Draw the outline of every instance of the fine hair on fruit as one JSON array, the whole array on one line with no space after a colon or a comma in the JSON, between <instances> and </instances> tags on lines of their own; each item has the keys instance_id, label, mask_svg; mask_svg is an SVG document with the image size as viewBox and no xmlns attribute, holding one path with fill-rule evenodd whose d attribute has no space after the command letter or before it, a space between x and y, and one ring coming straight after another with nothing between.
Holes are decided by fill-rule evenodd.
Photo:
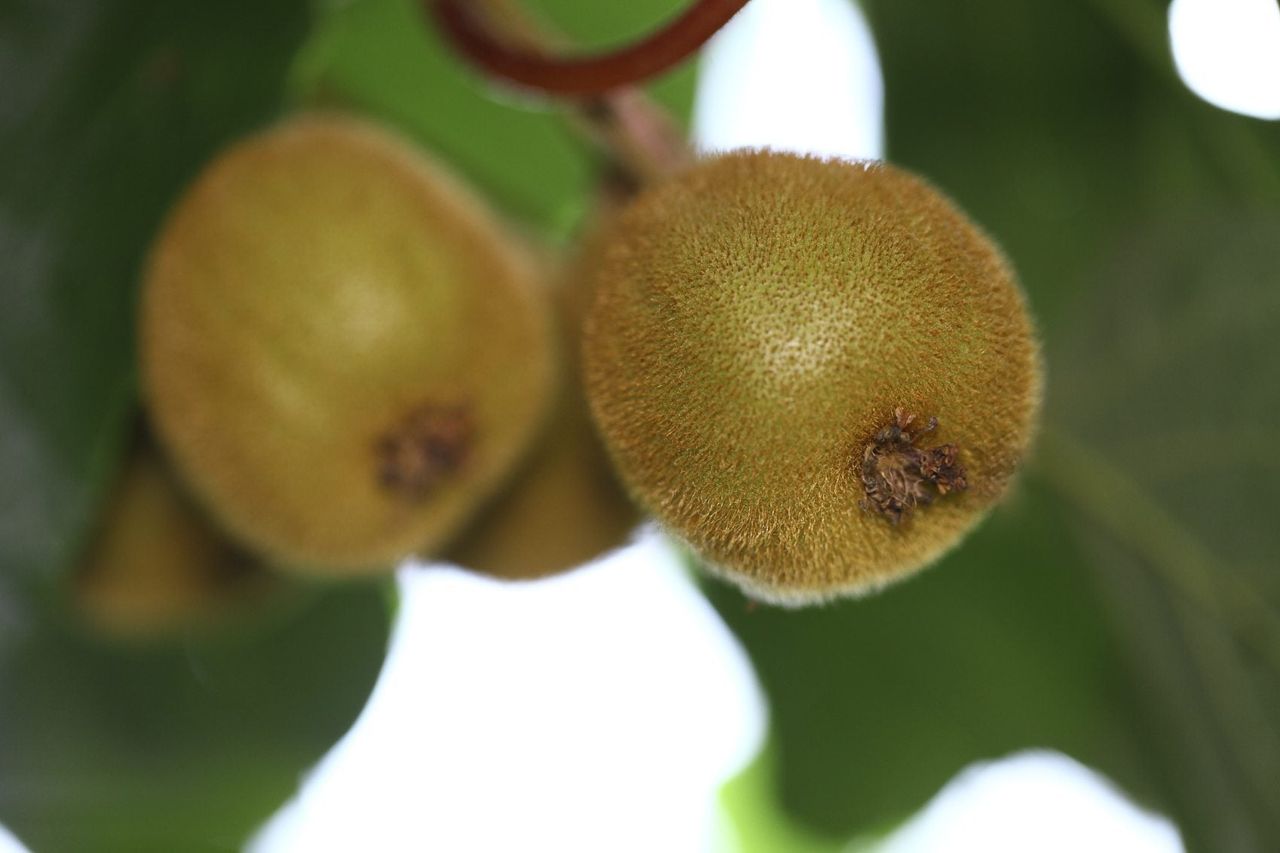
<instances>
[{"instance_id":1,"label":"fine hair on fruit","mask_svg":"<svg viewBox=\"0 0 1280 853\"><path fill-rule=\"evenodd\" d=\"M635 498L714 570L760 598L792 605L866 592L921 569L955 545L1000 501L1028 453L1041 400L1042 372L1039 348L1022 290L1000 249L962 211L925 181L889 163L844 161L764 151L736 151L708 157L641 194L619 218L603 251L584 337L585 384L594 417L620 474Z\"/></svg>"}]
</instances>

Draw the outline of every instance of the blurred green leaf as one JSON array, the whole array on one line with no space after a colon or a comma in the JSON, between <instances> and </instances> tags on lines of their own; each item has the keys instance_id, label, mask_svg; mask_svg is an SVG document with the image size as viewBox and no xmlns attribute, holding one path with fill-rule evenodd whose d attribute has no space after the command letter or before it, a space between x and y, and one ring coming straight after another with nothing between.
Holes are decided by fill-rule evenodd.
<instances>
[{"instance_id":1,"label":"blurred green leaf","mask_svg":"<svg viewBox=\"0 0 1280 853\"><path fill-rule=\"evenodd\" d=\"M1280 213L1206 212L1178 216L1131 236L1119 259L1097 274L1102 285L1083 305L1055 354L1060 368L1051 411L1058 428L1044 444L1043 469L1073 508L1093 566L1106 589L1113 620L1125 639L1125 658L1140 686L1154 755L1175 796L1176 811L1195 849L1244 853L1280 849L1280 818L1273 806L1280 779L1280 574L1276 573L1280 534L1272 517L1280 499L1273 448L1280 437L1280 329Z\"/></svg>"},{"instance_id":2,"label":"blurred green leaf","mask_svg":"<svg viewBox=\"0 0 1280 853\"><path fill-rule=\"evenodd\" d=\"M134 395L132 308L139 264L158 221L183 184L222 143L269 118L277 108L283 74L306 25L305 2L179 3L143 0L29 2L18 0L0 10L0 73L6 89L0 111L0 253L4 258L0 349L0 574L50 577L73 559L104 483L117 464Z\"/></svg>"},{"instance_id":3,"label":"blurred green leaf","mask_svg":"<svg viewBox=\"0 0 1280 853\"><path fill-rule=\"evenodd\" d=\"M918 809L963 765L1034 745L1059 749L1113 777L1134 796L1168 807L1173 796L1142 730L1145 722L1127 662L1117 653L1119 635L1056 503L1041 483L1027 478L1018 495L955 553L925 574L873 598L811 612L743 611L736 596L718 589L713 596L752 654L773 704L780 791L790 813L835 838L885 829ZM1156 66L1165 53L1135 50L1134 33L1152 28L1125 28L1089 4L908 4L867 0L884 69L890 158L935 180L1001 242L1019 270L1045 334L1052 341L1081 296L1099 285L1089 277L1127 229L1160 210L1206 198L1269 198L1267 181L1253 182L1223 162L1224 139L1252 138L1253 131L1231 116L1212 116ZM1049 363L1051 388L1058 379L1056 362Z\"/></svg>"},{"instance_id":4,"label":"blurred green leaf","mask_svg":"<svg viewBox=\"0 0 1280 853\"><path fill-rule=\"evenodd\" d=\"M1056 335L1059 317L1097 284L1089 278L1132 228L1152 217L1211 201L1280 204L1280 173L1273 154L1280 149L1280 123L1266 123L1227 113L1204 104L1178 81L1165 44L1167 3L1148 0L1091 0L1073 3L1031 3L1003 0L978 4L902 3L891 0L862 0L873 26L885 76L889 159L923 173L951 195L1002 244L1018 271L1048 338Z\"/></svg>"},{"instance_id":5,"label":"blurred green leaf","mask_svg":"<svg viewBox=\"0 0 1280 853\"><path fill-rule=\"evenodd\" d=\"M74 626L46 619L11 625L0 643L0 821L39 853L110 851L133 852L237 848L295 790L301 776L349 727L367 698L385 653L389 616L387 604L377 587L356 585L320 591L303 606L287 604L244 633L149 649L105 645Z\"/></svg>"},{"instance_id":6,"label":"blurred green leaf","mask_svg":"<svg viewBox=\"0 0 1280 853\"><path fill-rule=\"evenodd\" d=\"M773 748L767 744L751 763L722 786L719 793L720 806L727 818L734 842L733 849L741 853L835 853L845 848L845 844L825 838L796 825L791 816L780 808L775 787L776 775Z\"/></svg>"},{"instance_id":7,"label":"blurred green leaf","mask_svg":"<svg viewBox=\"0 0 1280 853\"><path fill-rule=\"evenodd\" d=\"M770 701L782 800L787 809L806 824L835 839L886 830L912 814L965 765L1032 746L1058 749L1104 772L1144 800L1161 793L1132 737L1137 723L1126 672L1114 653L1111 633L1067 532L1039 485L1026 480L1015 498L957 551L921 575L871 598L800 611L748 607L742 596L721 585L709 590L712 600L749 651Z\"/></svg>"},{"instance_id":8,"label":"blurred green leaf","mask_svg":"<svg viewBox=\"0 0 1280 853\"><path fill-rule=\"evenodd\" d=\"M424 16L417 0L357 0L331 5L321 17L299 59L293 76L295 94L303 103L353 106L401 129L446 160L511 213L555 235L570 233L590 205L600 155L575 135L564 119L564 104L499 86L456 55ZM528 4L529 11L546 13L540 20L588 45L635 34L681 5L680 0L646 0L624 4L602 4L589 0L546 0ZM661 80L653 91L680 115L687 115L692 101L694 71L691 64Z\"/></svg>"},{"instance_id":9,"label":"blurred green leaf","mask_svg":"<svg viewBox=\"0 0 1280 853\"><path fill-rule=\"evenodd\" d=\"M358 0L332 5L320 16L300 55L293 74L294 96L306 104L351 106L394 125L457 167L464 175L510 211L552 230L567 230L580 214L591 185L591 164L585 147L575 139L550 105L521 100L509 92L498 98L496 89L456 58L424 15L417 0Z\"/></svg>"},{"instance_id":10,"label":"blurred green leaf","mask_svg":"<svg viewBox=\"0 0 1280 853\"><path fill-rule=\"evenodd\" d=\"M1274 333L1274 278L1267 295L1255 274L1251 296L1221 297L1252 308L1253 333L1216 340L1225 356L1207 365L1189 365L1227 311L1210 296L1189 297L1221 286L1206 277L1178 290L1187 301L1176 314L1145 308L1151 287L1128 288L1135 273L1102 277L1100 266L1152 219L1223 204L1275 212L1280 206L1280 127L1234 116L1203 104L1177 81L1163 43L1165 4L1107 0L1078 4L989 3L980 7L867 2L886 75L890 158L933 179L994 233L1019 269L1048 342L1053 415L1069 425L1094 424L1078 458L1051 427L1043 472L1089 519L1079 551L1062 506L1042 481L1027 479L1018 504L1001 511L961 550L918 579L866 601L805 613L743 612L737 596L719 589L712 594L751 652L773 702L780 791L789 812L833 837L886 827L924 803L963 763L1026 746L1055 746L1112 776L1132 793L1173 811L1194 847L1214 851L1276 849L1267 818L1257 812L1260 781L1276 771L1269 751L1280 702L1260 661L1269 659L1271 607L1275 590L1273 529L1257 512L1276 505L1276 479L1241 463L1266 459L1276 383L1248 373L1280 362L1261 329ZM1198 565L1215 565L1218 547L1248 568L1257 589L1232 581L1207 611L1185 600L1195 582L1123 569L1149 559L1100 521L1097 483L1072 490L1058 475L1099 461L1090 440L1099 442L1109 486L1160 499L1148 515L1221 535L1190 540ZM1169 370L1156 393L1178 404L1180 429L1147 441L1157 416L1145 400L1111 364L1131 357ZM1244 249L1217 230L1186 230L1169 267L1192 265L1207 244L1226 247L1212 256L1215 268L1240 278L1231 257ZM1173 487L1171 458L1184 464L1197 443L1213 443ZM1254 408L1221 407L1224 394L1234 394ZM1162 467L1163 479L1145 476L1142 465ZM1191 379L1178 399L1168 384ZM1098 394L1110 382L1121 383L1119 394ZM1185 552L1171 535L1162 550Z\"/></svg>"},{"instance_id":11,"label":"blurred green leaf","mask_svg":"<svg viewBox=\"0 0 1280 853\"><path fill-rule=\"evenodd\" d=\"M149 650L101 646L48 605L64 570L75 564L105 484L116 468L135 407L132 305L140 262L164 211L202 164L222 145L271 119L280 109L284 76L307 25L307 3L173 3L154 0L7 2L0 13L0 72L6 84L0 111L0 247L5 263L0 315L0 803L0 819L37 850L174 850L233 847L292 791L301 772L320 757L355 718L380 667L388 630L387 610L374 588L333 589L311 604L265 620L249 633Z\"/></svg>"}]
</instances>

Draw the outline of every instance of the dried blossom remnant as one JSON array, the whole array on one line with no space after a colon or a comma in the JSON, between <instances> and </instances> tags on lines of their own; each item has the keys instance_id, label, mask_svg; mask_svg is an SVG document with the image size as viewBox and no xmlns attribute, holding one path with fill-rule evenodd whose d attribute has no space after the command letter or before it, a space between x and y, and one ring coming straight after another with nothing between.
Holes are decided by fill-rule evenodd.
<instances>
[{"instance_id":1,"label":"dried blossom remnant","mask_svg":"<svg viewBox=\"0 0 1280 853\"><path fill-rule=\"evenodd\" d=\"M414 502L424 500L446 479L460 468L468 455L474 435L474 426L467 406L426 403L410 411L397 426L382 436L376 443L378 483L386 490Z\"/></svg>"},{"instance_id":2,"label":"dried blossom remnant","mask_svg":"<svg viewBox=\"0 0 1280 853\"><path fill-rule=\"evenodd\" d=\"M865 510L878 512L896 526L917 507L930 505L937 497L967 488L964 468L958 463L959 448L952 443L926 449L917 446L918 441L937 427L937 418L931 417L921 426L914 428L916 417L897 407L892 422L877 432L864 449L861 462L861 478L866 495L860 506Z\"/></svg>"}]
</instances>

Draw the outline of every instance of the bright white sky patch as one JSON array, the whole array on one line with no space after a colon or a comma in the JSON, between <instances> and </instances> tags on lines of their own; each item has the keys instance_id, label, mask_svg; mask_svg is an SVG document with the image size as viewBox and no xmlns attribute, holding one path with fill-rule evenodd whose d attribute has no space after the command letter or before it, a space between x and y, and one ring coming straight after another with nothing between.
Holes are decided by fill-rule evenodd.
<instances>
[{"instance_id":1,"label":"bright white sky patch","mask_svg":"<svg viewBox=\"0 0 1280 853\"><path fill-rule=\"evenodd\" d=\"M14 836L4 826L0 825L0 853L29 853L28 849Z\"/></svg>"},{"instance_id":2,"label":"bright white sky patch","mask_svg":"<svg viewBox=\"0 0 1280 853\"><path fill-rule=\"evenodd\" d=\"M717 844L717 790L758 751L765 724L763 699L743 652L658 536L650 535L593 567L537 584L502 584L443 567L401 570L402 607L384 671L359 721L304 784L299 796L264 829L251 848L258 851L488 851L706 851Z\"/></svg>"},{"instance_id":3,"label":"bright white sky patch","mask_svg":"<svg viewBox=\"0 0 1280 853\"><path fill-rule=\"evenodd\" d=\"M875 853L1079 853L1184 853L1177 829L1165 818L1141 810L1099 774L1061 754L1047 751L1030 751L993 763L974 765L954 778L924 809Z\"/></svg>"},{"instance_id":4,"label":"bright white sky patch","mask_svg":"<svg viewBox=\"0 0 1280 853\"><path fill-rule=\"evenodd\" d=\"M1265 119L1280 119L1280 5L1274 0L1173 0L1169 9L1169 28L1173 55L1178 72L1187 86L1203 99L1223 109Z\"/></svg>"},{"instance_id":5,"label":"bright white sky patch","mask_svg":"<svg viewBox=\"0 0 1280 853\"><path fill-rule=\"evenodd\" d=\"M722 150L739 147L764 147L856 159L883 157L883 84L877 53L866 21L853 0L753 0L711 42L702 55L694 117L694 136L702 150Z\"/></svg>"}]
</instances>

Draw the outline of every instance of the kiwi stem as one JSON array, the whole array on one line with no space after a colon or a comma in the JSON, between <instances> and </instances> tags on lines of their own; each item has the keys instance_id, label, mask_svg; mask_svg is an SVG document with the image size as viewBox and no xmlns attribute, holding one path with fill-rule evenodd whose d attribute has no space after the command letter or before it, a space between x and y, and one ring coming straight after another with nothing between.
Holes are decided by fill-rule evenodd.
<instances>
[{"instance_id":1,"label":"kiwi stem","mask_svg":"<svg viewBox=\"0 0 1280 853\"><path fill-rule=\"evenodd\" d=\"M425 8L458 51L474 63L494 75L528 88L567 96L595 96L646 80L674 66L699 48L746 4L749 0L696 0L686 11L644 38L618 49L590 56L556 57L535 49L523 49L506 43L492 33L466 0L424 0Z\"/></svg>"},{"instance_id":2,"label":"kiwi stem","mask_svg":"<svg viewBox=\"0 0 1280 853\"><path fill-rule=\"evenodd\" d=\"M569 120L574 130L608 152L613 162L608 178L625 195L691 162L693 154L680 127L665 110L637 88L620 87L589 95L580 92L568 102L572 109ZM591 79L594 72L581 66L587 60L557 60L549 57L572 49L565 38L532 20L516 0L471 0L465 3L445 0L423 0L423 10L440 24L441 30L465 57L498 76L512 79L486 63L492 47L504 55L518 55L543 64L579 64L570 73ZM735 0L739 8L747 0Z\"/></svg>"},{"instance_id":3,"label":"kiwi stem","mask_svg":"<svg viewBox=\"0 0 1280 853\"><path fill-rule=\"evenodd\" d=\"M1138 554L1163 577L1167 584L1206 612L1230 626L1234 634L1280 672L1280 614L1246 579L1228 569L1193 535L1154 500L1094 450L1060 429L1046 427L1040 438L1036 465L1051 486L1088 518Z\"/></svg>"}]
</instances>

